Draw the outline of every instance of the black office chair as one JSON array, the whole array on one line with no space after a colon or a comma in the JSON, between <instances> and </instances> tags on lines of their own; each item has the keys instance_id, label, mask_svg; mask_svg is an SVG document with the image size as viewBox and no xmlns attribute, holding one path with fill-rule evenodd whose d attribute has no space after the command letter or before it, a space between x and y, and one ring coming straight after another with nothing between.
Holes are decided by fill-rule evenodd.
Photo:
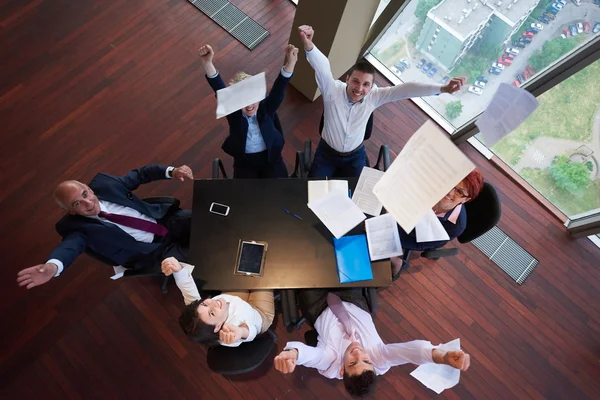
<instances>
[{"instance_id":1,"label":"black office chair","mask_svg":"<svg viewBox=\"0 0 600 400\"><path fill-rule=\"evenodd\" d=\"M180 202L178 199L168 196L159 196L157 197L153 197L142 199L146 202L152 204L169 204L171 208L179 209ZM127 269L122 276L126 277L137 277L159 275L163 274L156 271L149 271L142 269ZM86 247L85 253L90 257L104 264L114 267L114 263L105 257L87 248ZM163 275L163 279L161 281L161 290L163 294L168 294L168 286L172 277Z\"/></svg>"},{"instance_id":2,"label":"black office chair","mask_svg":"<svg viewBox=\"0 0 600 400\"><path fill-rule=\"evenodd\" d=\"M209 347L207 354L207 363L209 368L213 371L223 375L236 375L250 372L260 366L270 354L277 340L277 335L270 329L262 334L257 336L253 341L240 344L238 347L214 346Z\"/></svg>"},{"instance_id":3,"label":"black office chair","mask_svg":"<svg viewBox=\"0 0 600 400\"><path fill-rule=\"evenodd\" d=\"M467 216L467 225L463 233L457 237L458 242L462 244L467 243L479 237L487 232L497 225L501 217L501 204L494 186L485 181L483 187L477 198L464 204ZM421 257L436 260L442 257L454 256L458 254L458 248L437 248L425 250L421 253ZM404 263L402 270L409 268L409 260L412 250L407 250L403 257Z\"/></svg>"}]
</instances>

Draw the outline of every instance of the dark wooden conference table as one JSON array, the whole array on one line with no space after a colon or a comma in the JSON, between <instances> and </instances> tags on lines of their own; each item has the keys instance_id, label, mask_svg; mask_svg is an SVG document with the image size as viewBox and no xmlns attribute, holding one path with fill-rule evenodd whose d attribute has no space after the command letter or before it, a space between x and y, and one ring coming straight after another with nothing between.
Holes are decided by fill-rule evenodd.
<instances>
[{"instance_id":1,"label":"dark wooden conference table","mask_svg":"<svg viewBox=\"0 0 600 400\"><path fill-rule=\"evenodd\" d=\"M285 179L230 179L198 180L194 182L190 252L191 263L195 266L193 276L203 290L220 290L224 291L239 290L364 287L387 287L392 284L390 260L372 262L373 280L343 284L339 283L333 244L333 236L307 206L308 198L307 179ZM258 277L235 275L234 270L240 239L245 240L263 241L268 243L263 276ZM220 216L208 211L213 201L230 207L229 216ZM347 234L365 233L363 223ZM353 190L359 178L348 178L349 188ZM285 212L284 208L300 216L300 220Z\"/></svg>"}]
</instances>

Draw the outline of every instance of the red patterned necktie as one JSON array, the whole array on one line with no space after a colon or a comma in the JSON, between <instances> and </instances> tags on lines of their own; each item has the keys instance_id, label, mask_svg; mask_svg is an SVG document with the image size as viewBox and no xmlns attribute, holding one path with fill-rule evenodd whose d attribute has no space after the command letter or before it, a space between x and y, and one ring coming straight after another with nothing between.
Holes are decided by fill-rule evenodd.
<instances>
[{"instance_id":1,"label":"red patterned necktie","mask_svg":"<svg viewBox=\"0 0 600 400\"><path fill-rule=\"evenodd\" d=\"M328 293L327 300L328 306L344 327L346 333L351 340L360 340L360 334L353 329L352 325L352 321L350 315L348 311L338 296L332 293Z\"/></svg>"},{"instance_id":2,"label":"red patterned necktie","mask_svg":"<svg viewBox=\"0 0 600 400\"><path fill-rule=\"evenodd\" d=\"M159 236L165 236L168 232L167 228L159 224L149 221L134 217L126 216L124 215L107 213L103 211L99 212L99 217L105 218L107 220L117 224L140 230L146 232L152 233Z\"/></svg>"}]
</instances>

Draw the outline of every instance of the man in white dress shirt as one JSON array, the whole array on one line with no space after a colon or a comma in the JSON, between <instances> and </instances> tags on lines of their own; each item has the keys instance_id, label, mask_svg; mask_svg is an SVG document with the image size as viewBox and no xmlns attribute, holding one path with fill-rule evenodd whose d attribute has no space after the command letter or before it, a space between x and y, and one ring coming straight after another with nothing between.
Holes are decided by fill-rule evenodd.
<instances>
[{"instance_id":1,"label":"man in white dress shirt","mask_svg":"<svg viewBox=\"0 0 600 400\"><path fill-rule=\"evenodd\" d=\"M391 87L378 87L373 83L375 70L369 63L362 61L354 65L350 70L345 82L333 78L328 60L313 43L314 32L311 26L301 25L298 30L303 43L308 61L314 69L318 86L323 96L324 108L324 123L321 140L316 150L309 175L315 177L350 176L359 176L366 163L366 153L363 142L368 119L375 109L384 104L402 99L435 95L442 93L454 94L466 83L466 78L454 78L445 85L410 82Z\"/></svg>"},{"instance_id":2,"label":"man in white dress shirt","mask_svg":"<svg viewBox=\"0 0 600 400\"><path fill-rule=\"evenodd\" d=\"M343 379L346 390L354 396L361 397L373 392L376 382L376 376L384 374L393 366L411 363L418 365L429 363L445 364L464 371L468 369L470 362L470 356L461 350L448 352L438 349L428 341L418 340L404 343L384 344L377 331L370 314L360 307L366 308L363 303L355 301L357 295L351 290L334 291L336 294L310 290L313 294L303 297L302 292L298 294L303 314L311 323L315 315L314 327L318 335L318 342L316 348L300 342L288 342L284 350L274 360L275 368L284 374L293 372L297 364L317 369L321 375L331 379ZM305 310L316 310L314 316ZM304 304L308 301L315 304Z\"/></svg>"}]
</instances>

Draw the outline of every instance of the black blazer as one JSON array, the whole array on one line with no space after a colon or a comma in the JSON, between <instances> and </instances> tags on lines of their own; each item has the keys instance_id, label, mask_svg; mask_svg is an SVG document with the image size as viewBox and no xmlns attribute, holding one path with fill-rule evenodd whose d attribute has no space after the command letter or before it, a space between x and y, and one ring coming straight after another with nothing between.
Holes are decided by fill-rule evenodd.
<instances>
[{"instance_id":1,"label":"black blazer","mask_svg":"<svg viewBox=\"0 0 600 400\"><path fill-rule=\"evenodd\" d=\"M276 111L284 99L285 90L290 79L279 74L266 98L261 101L257 112L257 121L268 152L268 161L273 164L280 159L282 150L285 143L284 137L276 113ZM240 110L226 116L229 124L229 134L222 145L222 149L229 155L233 157L244 157L248 130L248 121L244 116L242 111ZM215 92L226 87L220 75L220 74L213 78L206 77L210 85Z\"/></svg>"},{"instance_id":2,"label":"black blazer","mask_svg":"<svg viewBox=\"0 0 600 400\"><path fill-rule=\"evenodd\" d=\"M77 215L66 215L56 223L56 230L63 238L62 242L53 250L48 259L57 259L61 261L65 269L82 253L88 249L117 265L125 265L140 255L147 254L157 249L160 243L149 243L139 242L114 224L103 222L99 220ZM104 200L134 209L157 220L163 217L169 209L169 204L150 204L143 201L132 193L142 184L158 180L169 179L165 176L167 167L163 166L151 165L132 170L126 176L114 176L102 173L97 174L89 185L99 200Z\"/></svg>"}]
</instances>

